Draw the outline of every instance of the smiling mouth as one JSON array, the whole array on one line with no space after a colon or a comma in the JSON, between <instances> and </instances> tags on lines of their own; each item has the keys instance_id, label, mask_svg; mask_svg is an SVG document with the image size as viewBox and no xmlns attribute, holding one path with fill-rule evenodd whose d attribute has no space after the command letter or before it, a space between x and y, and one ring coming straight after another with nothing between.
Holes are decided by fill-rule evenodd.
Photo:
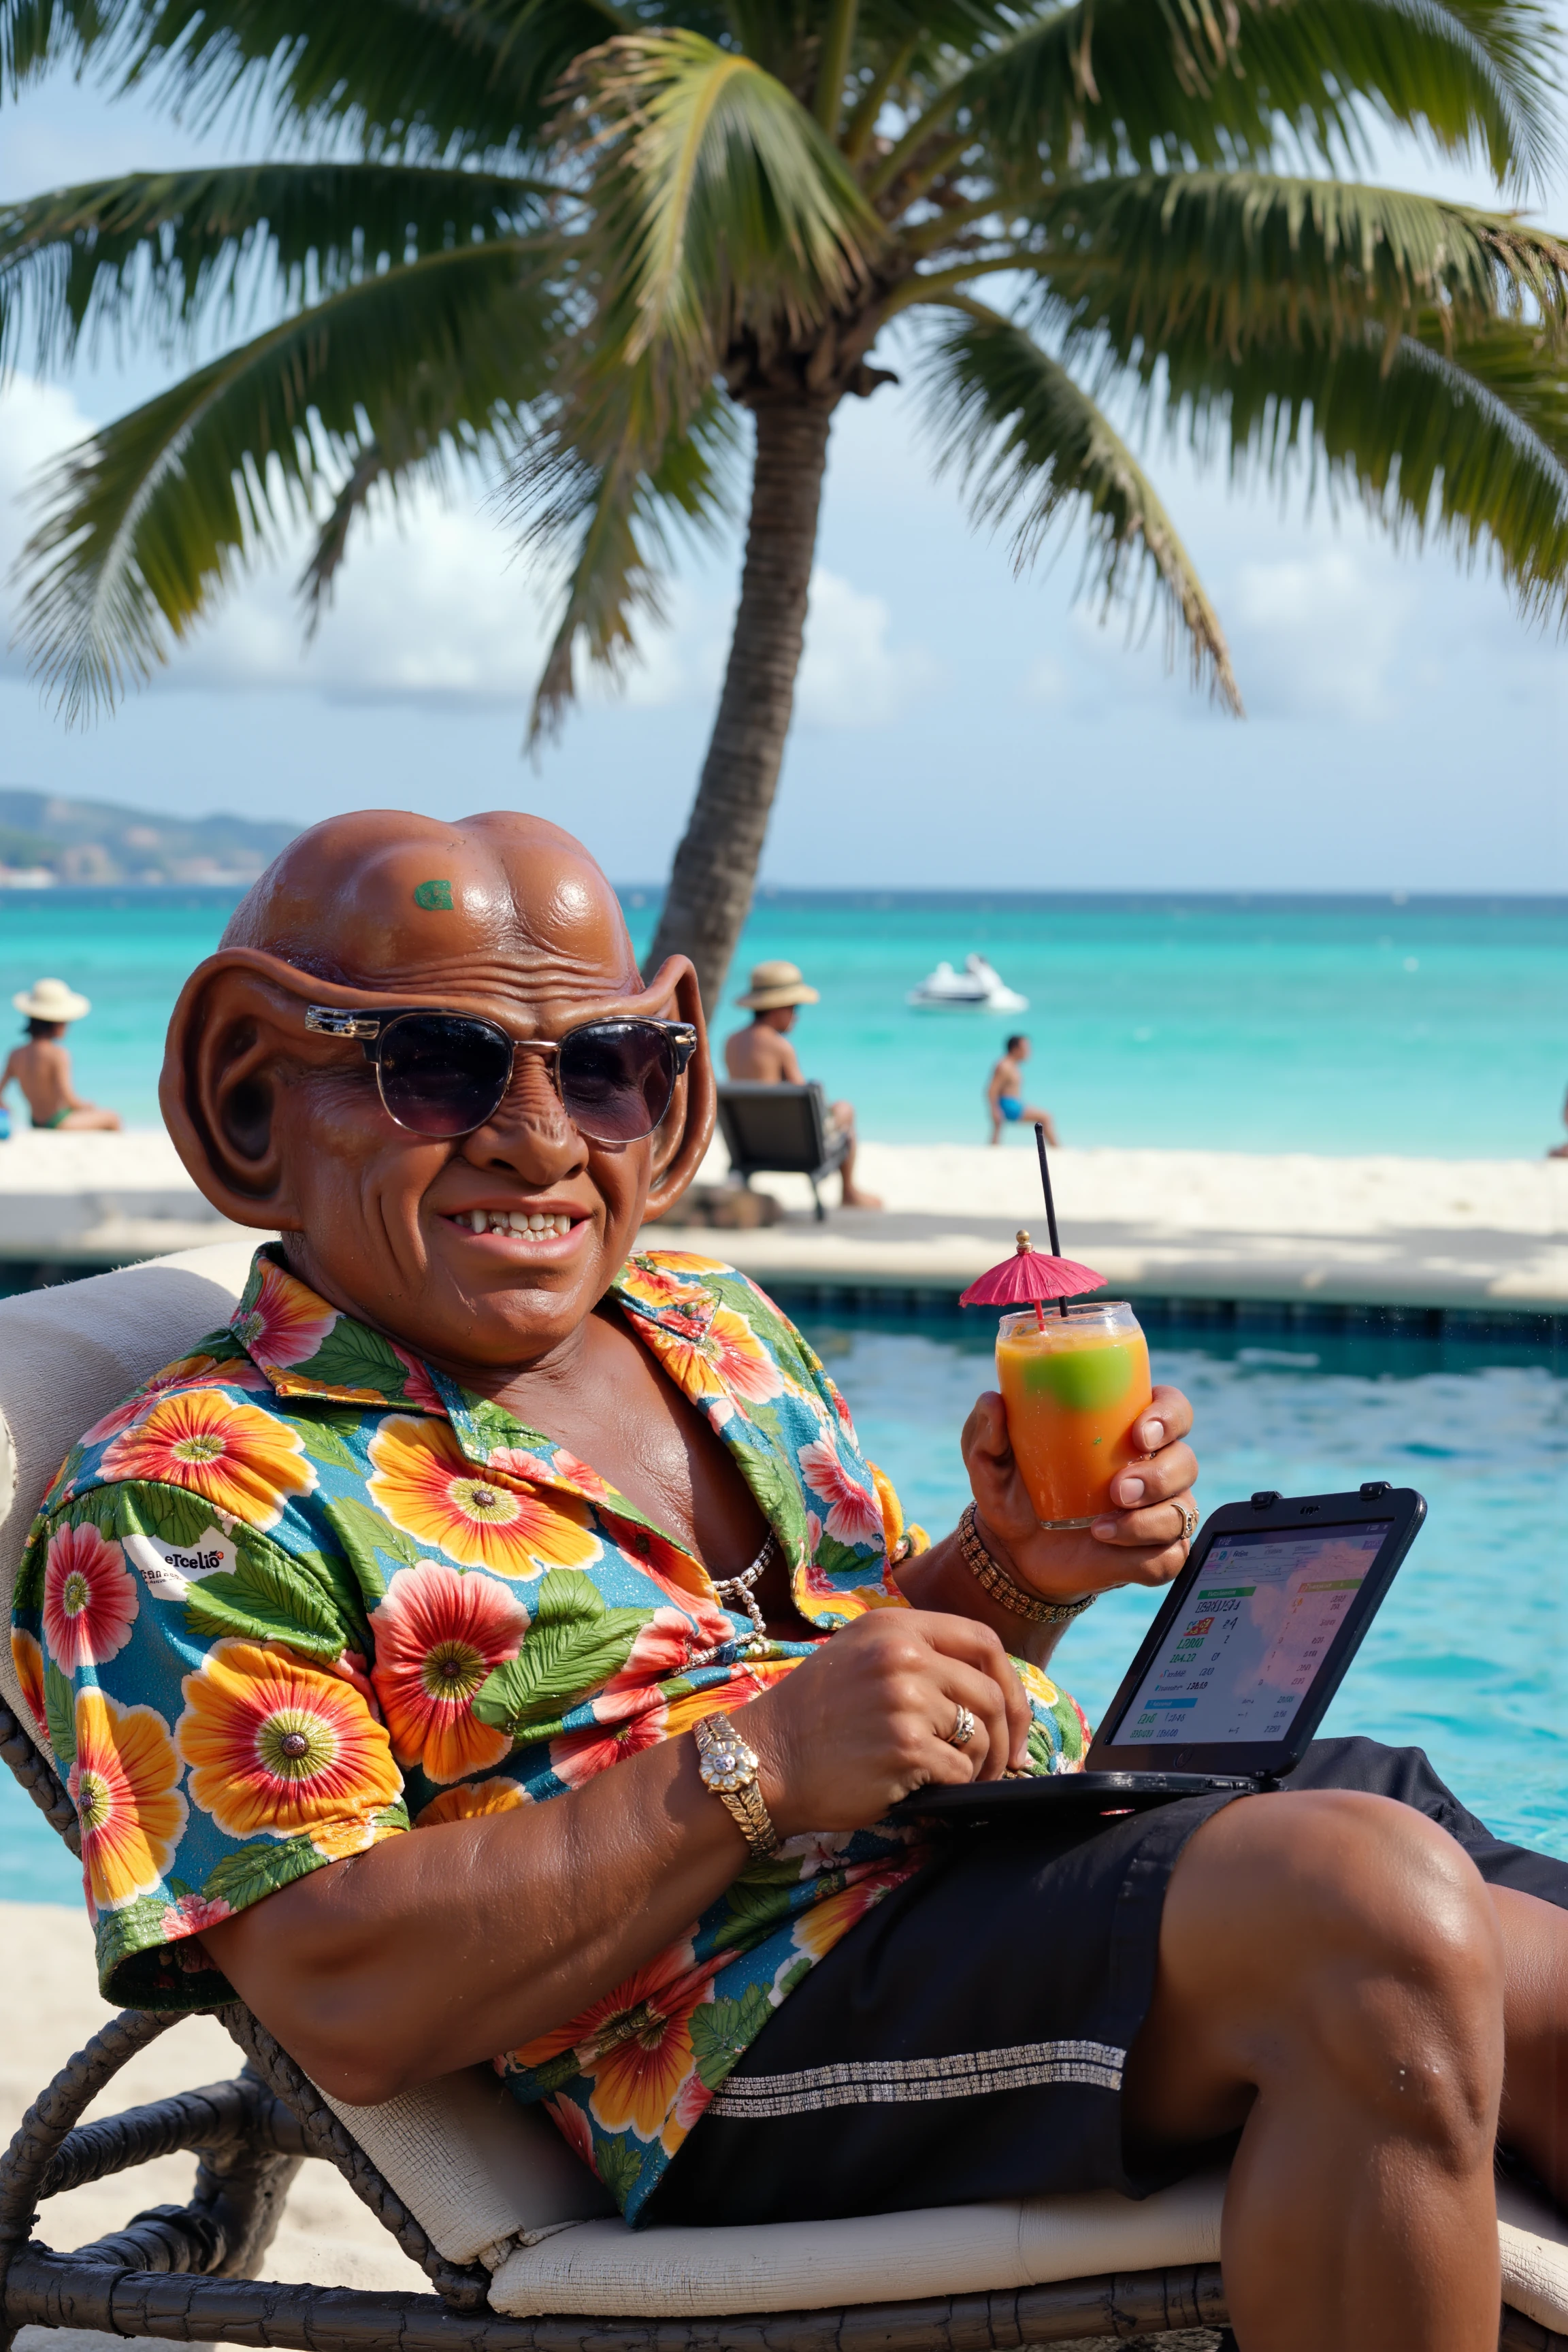
<instances>
[{"instance_id":1,"label":"smiling mouth","mask_svg":"<svg viewBox=\"0 0 1568 2352\"><path fill-rule=\"evenodd\" d=\"M571 1234L574 1221L569 1214L534 1212L475 1209L452 1214L447 1221L477 1234L497 1234L535 1241L563 1238Z\"/></svg>"}]
</instances>

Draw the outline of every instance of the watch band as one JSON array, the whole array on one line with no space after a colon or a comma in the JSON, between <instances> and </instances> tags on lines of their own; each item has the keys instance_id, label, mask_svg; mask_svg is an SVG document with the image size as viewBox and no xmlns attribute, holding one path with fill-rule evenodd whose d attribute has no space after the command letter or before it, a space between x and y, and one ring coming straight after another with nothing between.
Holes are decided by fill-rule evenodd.
<instances>
[{"instance_id":1,"label":"watch band","mask_svg":"<svg viewBox=\"0 0 1568 2352\"><path fill-rule=\"evenodd\" d=\"M1079 1616L1099 1596L1093 1592L1072 1603L1050 1603L1028 1592L998 1564L980 1537L975 1525L975 1507L972 1501L962 1514L958 1532L963 1559L977 1583L1006 1611L1027 1622L1039 1624L1066 1624Z\"/></svg>"},{"instance_id":2,"label":"watch band","mask_svg":"<svg viewBox=\"0 0 1568 2352\"><path fill-rule=\"evenodd\" d=\"M699 1771L705 1786L724 1804L742 1831L754 1858L766 1859L778 1851L780 1840L758 1786L759 1759L724 1715L717 1714L700 1719L693 1728L699 1753Z\"/></svg>"}]
</instances>

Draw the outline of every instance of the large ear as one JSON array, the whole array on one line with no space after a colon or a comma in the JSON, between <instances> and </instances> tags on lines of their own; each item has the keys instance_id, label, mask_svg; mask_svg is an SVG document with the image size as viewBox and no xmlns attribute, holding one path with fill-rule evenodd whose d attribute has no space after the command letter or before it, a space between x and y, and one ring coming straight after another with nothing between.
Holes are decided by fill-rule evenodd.
<instances>
[{"instance_id":1,"label":"large ear","mask_svg":"<svg viewBox=\"0 0 1568 2352\"><path fill-rule=\"evenodd\" d=\"M674 956L665 961L646 992L650 998L668 1000L660 1007L661 1017L673 1017L690 1023L698 1032L698 1048L678 1085L671 1105L654 1138L653 1176L644 1214L650 1220L663 1216L692 1182L707 1151L716 1118L716 1089L698 980L692 963L684 956Z\"/></svg>"},{"instance_id":2,"label":"large ear","mask_svg":"<svg viewBox=\"0 0 1568 2352\"><path fill-rule=\"evenodd\" d=\"M300 1224L285 1150L285 1123L279 1114L283 1072L318 1059L321 1047L303 1024L306 999L332 1001L348 994L260 951L237 947L221 950L198 966L183 989L169 1025L159 1097L165 1123L185 1167L207 1200L232 1222L263 1229L297 1230Z\"/></svg>"}]
</instances>

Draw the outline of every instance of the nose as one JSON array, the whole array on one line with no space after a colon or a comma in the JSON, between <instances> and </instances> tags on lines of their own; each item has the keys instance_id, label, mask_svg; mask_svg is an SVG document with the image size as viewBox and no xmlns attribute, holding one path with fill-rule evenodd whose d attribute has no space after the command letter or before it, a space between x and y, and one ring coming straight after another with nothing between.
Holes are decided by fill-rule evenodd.
<instances>
[{"instance_id":1,"label":"nose","mask_svg":"<svg viewBox=\"0 0 1568 2352\"><path fill-rule=\"evenodd\" d=\"M580 1171L586 1164L587 1146L566 1115L554 1085L549 1057L531 1052L518 1052L507 1094L489 1120L465 1138L461 1154L478 1168L510 1170L527 1187L543 1189Z\"/></svg>"}]
</instances>

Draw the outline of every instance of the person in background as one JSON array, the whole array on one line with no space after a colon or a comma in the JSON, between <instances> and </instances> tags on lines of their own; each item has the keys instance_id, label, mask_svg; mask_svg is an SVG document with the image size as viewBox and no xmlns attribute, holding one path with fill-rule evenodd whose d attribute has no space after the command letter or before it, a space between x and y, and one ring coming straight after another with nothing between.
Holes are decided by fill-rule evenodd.
<instances>
[{"instance_id":1,"label":"person in background","mask_svg":"<svg viewBox=\"0 0 1568 2352\"><path fill-rule=\"evenodd\" d=\"M1039 1122L1043 1127L1047 1141L1054 1150L1059 1140L1048 1109L1025 1105L1022 1065L1029 1058L1031 1050L1029 1037L1021 1034L1008 1037L1005 1051L993 1068L984 1094L991 1118L990 1145L998 1146L1005 1125Z\"/></svg>"},{"instance_id":2,"label":"person in background","mask_svg":"<svg viewBox=\"0 0 1568 2352\"><path fill-rule=\"evenodd\" d=\"M752 1023L726 1039L724 1053L727 1076L737 1082L801 1085L806 1083L788 1035L799 1006L819 1003L819 992L805 983L799 967L784 960L770 960L752 968L749 991L736 999L737 1005L752 1013ZM846 1134L849 1147L840 1168L843 1205L847 1208L877 1209L882 1206L879 1197L858 1189L853 1181L857 1149L853 1107L846 1101L834 1101L827 1108L828 1138Z\"/></svg>"},{"instance_id":3,"label":"person in background","mask_svg":"<svg viewBox=\"0 0 1568 2352\"><path fill-rule=\"evenodd\" d=\"M1568 1141L1554 1147L1550 1147L1546 1156L1555 1159L1568 1159ZM1564 1098L1563 1117L1564 1126L1568 1128L1568 1097Z\"/></svg>"},{"instance_id":4,"label":"person in background","mask_svg":"<svg viewBox=\"0 0 1568 2352\"><path fill-rule=\"evenodd\" d=\"M90 1003L57 978L45 978L12 998L15 1008L27 1018L27 1042L11 1051L0 1084L0 1096L15 1082L26 1098L35 1129L120 1130L122 1123L118 1113L84 1101L72 1089L70 1055L63 1041L67 1025L90 1012Z\"/></svg>"}]
</instances>

